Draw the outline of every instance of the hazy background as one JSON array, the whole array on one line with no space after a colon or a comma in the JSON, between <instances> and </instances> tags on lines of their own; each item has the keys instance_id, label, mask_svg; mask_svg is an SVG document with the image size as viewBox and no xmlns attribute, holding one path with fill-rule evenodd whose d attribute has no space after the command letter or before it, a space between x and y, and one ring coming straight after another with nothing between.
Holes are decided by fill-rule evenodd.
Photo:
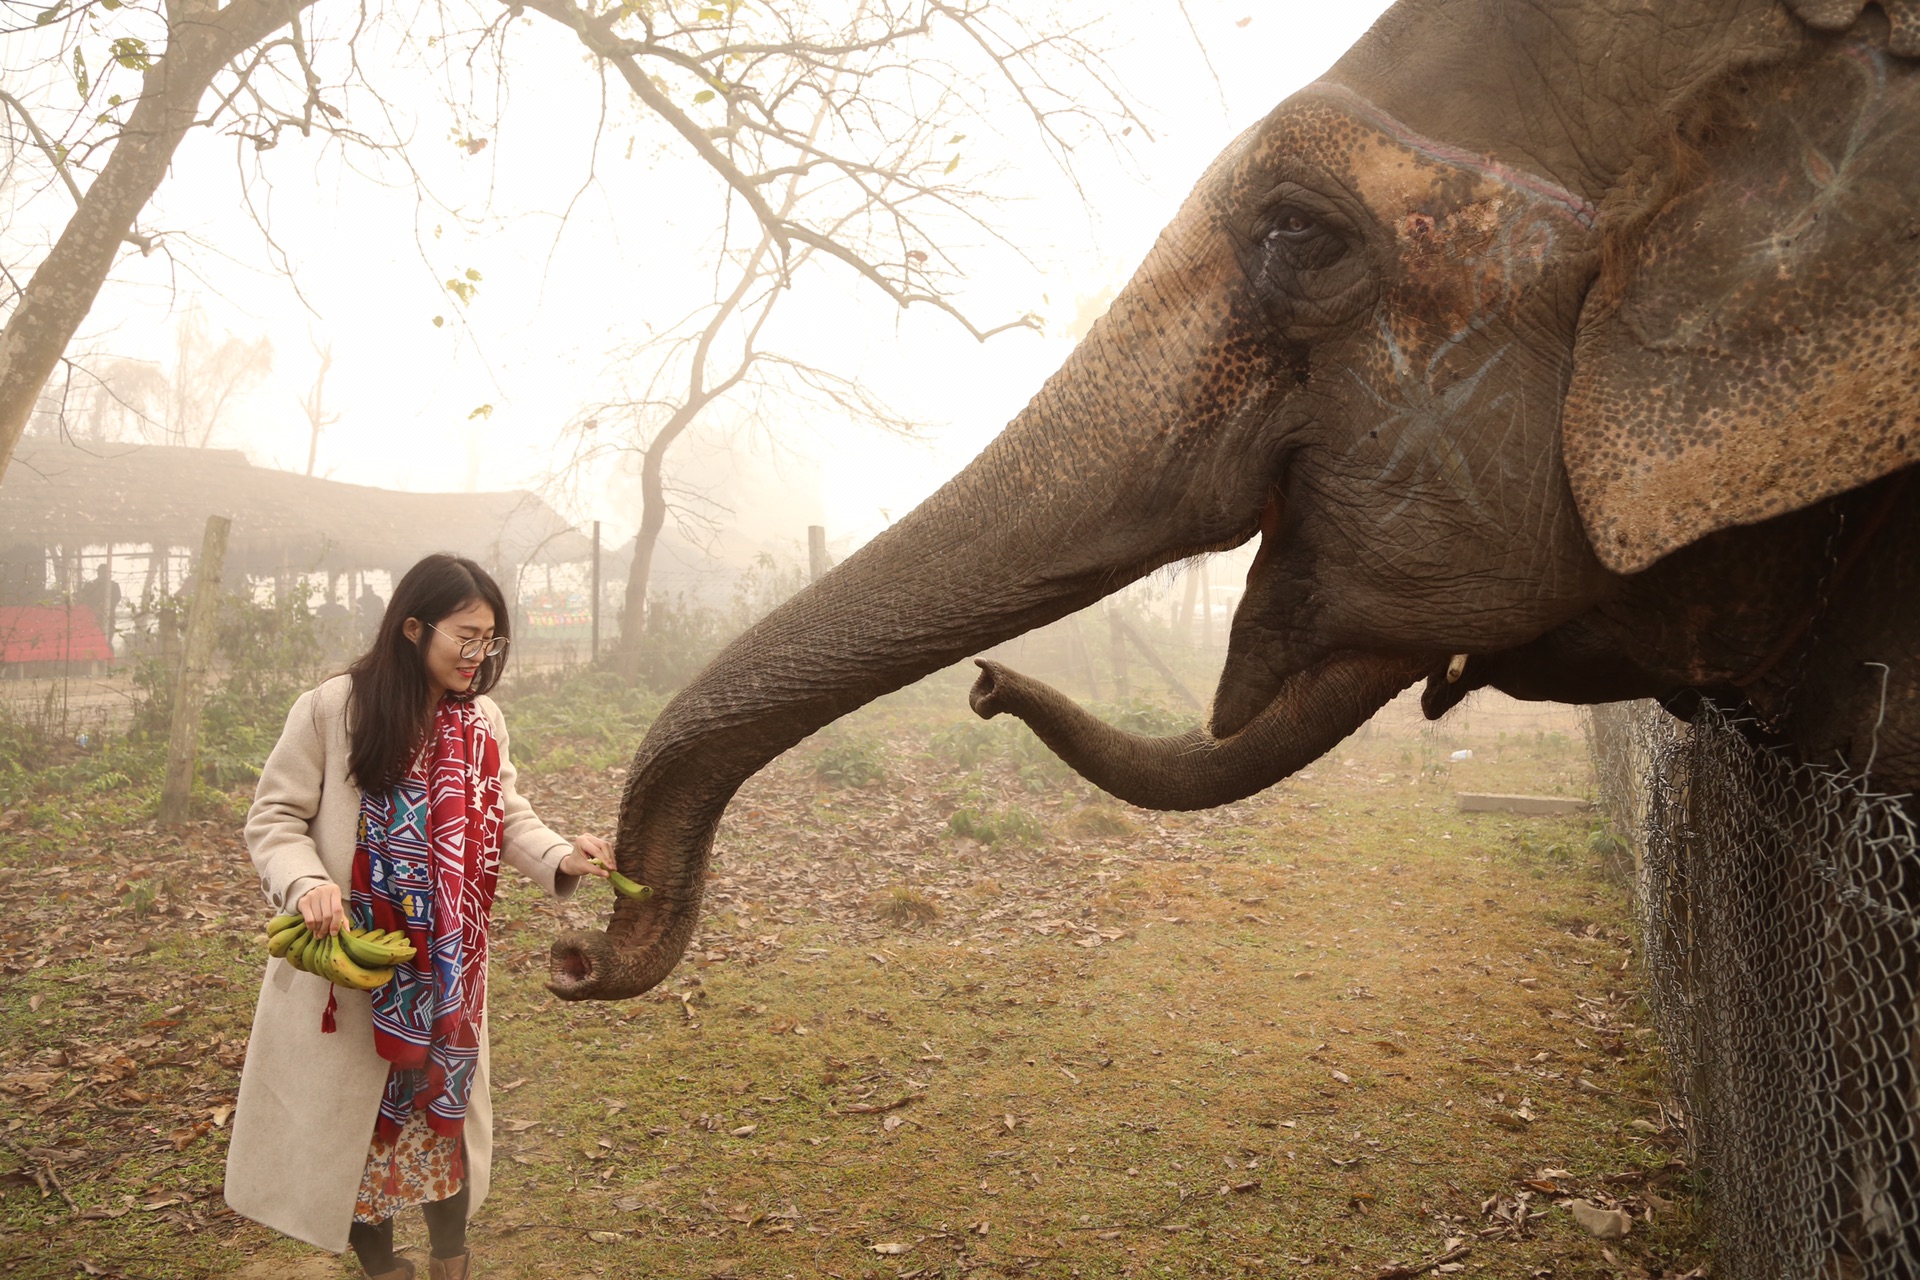
<instances>
[{"instance_id":1,"label":"hazy background","mask_svg":"<svg viewBox=\"0 0 1920 1280\"><path fill-rule=\"evenodd\" d=\"M140 229L162 235L174 253L119 262L70 354L99 365L120 357L166 363L183 316L197 306L213 339L271 340L272 369L230 407L210 444L243 450L256 464L303 470L310 431L302 407L324 346L333 351L316 475L409 491L538 488L571 520L603 520L609 549L630 535L639 515L632 469L606 465L564 487L551 485L563 426L614 382L613 351L673 322L712 293L712 276L689 266L711 259L724 209L711 177L634 126L631 106L602 98L577 46L551 23L523 20L514 48L524 70L508 86L468 86L501 127L477 155L451 141L480 127L419 79L390 105L427 194L399 164L290 133L270 155L204 129L190 134ZM673 452L674 480L720 504L716 552L733 564L760 548L793 549L809 524L824 524L839 554L896 519L973 456L1030 397L1129 274L1205 166L1234 135L1333 62L1386 5L1190 0L1109 5L1096 34L1149 126L1123 138L1124 152L1087 152L1074 159L1084 201L1016 119L981 121L962 162L1004 167L986 183L1005 198L999 221L1020 253L981 243L960 301L984 323L1038 312L1045 333L1010 332L981 345L931 307L901 313L843 270L824 271L782 309L773 339L857 379L923 428L919 441L885 437L816 412L757 426L720 411ZM71 207L51 192L12 209L9 240L51 240ZM456 302L440 283L473 268L482 276L470 305ZM353 19L317 6L315 27Z\"/></svg>"}]
</instances>

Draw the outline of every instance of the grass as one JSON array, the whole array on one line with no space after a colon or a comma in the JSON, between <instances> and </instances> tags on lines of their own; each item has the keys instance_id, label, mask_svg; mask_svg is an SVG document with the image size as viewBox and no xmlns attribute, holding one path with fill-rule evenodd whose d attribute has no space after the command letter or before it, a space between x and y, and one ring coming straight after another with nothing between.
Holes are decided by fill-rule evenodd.
<instances>
[{"instance_id":1,"label":"grass","mask_svg":"<svg viewBox=\"0 0 1920 1280\"><path fill-rule=\"evenodd\" d=\"M1467 1245L1458 1274L1518 1278L1680 1274L1706 1257L1701 1204L1662 1111L1664 1068L1639 1006L1625 896L1586 820L1457 813L1455 789L1580 793L1588 785L1577 741L1480 742L1465 765L1431 737L1360 736L1265 796L1211 813L1160 816L1115 805L1062 780L1038 790L1019 738L958 733L968 723L897 705L869 712L841 738L888 762L884 783L840 786L818 768L831 736L779 761L745 787L722 829L702 932L673 980L645 998L617 1005L564 1005L540 987L547 939L606 911L602 890L565 905L504 879L494 950L495 1186L473 1233L488 1276L866 1277L1375 1275ZM14 1274L170 1277L356 1274L353 1267L226 1215L219 1198L226 1118L258 978L259 899L229 818L167 838L104 794L73 797L72 819L0 849L0 939L10 998L0 1009L0 1263ZM547 727L551 748L522 784L559 829L610 831L621 778L597 738L571 749ZM991 844L954 835L949 820L965 804L1032 815L1034 841ZM1627 1240L1603 1246L1557 1204L1575 1194L1619 1200L1637 1216ZM136 881L150 886L145 915L127 902ZM401 1241L423 1245L417 1214L407 1216Z\"/></svg>"}]
</instances>

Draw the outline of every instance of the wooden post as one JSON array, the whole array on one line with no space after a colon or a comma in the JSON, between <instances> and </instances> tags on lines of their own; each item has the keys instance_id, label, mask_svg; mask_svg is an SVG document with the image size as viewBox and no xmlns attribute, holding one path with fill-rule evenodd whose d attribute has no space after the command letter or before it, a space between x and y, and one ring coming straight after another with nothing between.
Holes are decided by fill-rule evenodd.
<instances>
[{"instance_id":1,"label":"wooden post","mask_svg":"<svg viewBox=\"0 0 1920 1280\"><path fill-rule=\"evenodd\" d=\"M1081 630L1079 616L1075 614L1068 617L1070 655L1079 660L1088 683L1088 695L1090 700L1098 701L1100 697L1100 688L1089 650Z\"/></svg>"},{"instance_id":2,"label":"wooden post","mask_svg":"<svg viewBox=\"0 0 1920 1280\"><path fill-rule=\"evenodd\" d=\"M1169 684L1174 692L1191 706L1202 710L1200 701L1138 631L1116 614L1114 618L1116 627L1135 647L1148 662Z\"/></svg>"},{"instance_id":3,"label":"wooden post","mask_svg":"<svg viewBox=\"0 0 1920 1280\"><path fill-rule=\"evenodd\" d=\"M817 582L826 574L830 566L827 552L824 526L808 526L808 540L810 575L810 581Z\"/></svg>"},{"instance_id":4,"label":"wooden post","mask_svg":"<svg viewBox=\"0 0 1920 1280\"><path fill-rule=\"evenodd\" d=\"M1183 647L1191 648L1193 644L1192 627L1196 595L1199 587L1200 573L1198 566L1189 565L1185 573L1184 595L1174 632L1177 642Z\"/></svg>"},{"instance_id":5,"label":"wooden post","mask_svg":"<svg viewBox=\"0 0 1920 1280\"><path fill-rule=\"evenodd\" d=\"M1213 611L1210 576L1207 563L1203 560L1200 571L1201 579L1199 591L1202 611L1201 645L1204 650L1212 650L1214 642Z\"/></svg>"},{"instance_id":6,"label":"wooden post","mask_svg":"<svg viewBox=\"0 0 1920 1280\"><path fill-rule=\"evenodd\" d=\"M591 627L589 667L597 661L600 633L602 585L601 578L601 522L597 520L593 521L592 543L591 584Z\"/></svg>"},{"instance_id":7,"label":"wooden post","mask_svg":"<svg viewBox=\"0 0 1920 1280\"><path fill-rule=\"evenodd\" d=\"M231 520L221 516L208 517L196 577L196 588L188 617L180 674L175 686L166 770L159 815L161 825L176 826L185 822L188 813L205 679L210 662L218 601Z\"/></svg>"}]
</instances>

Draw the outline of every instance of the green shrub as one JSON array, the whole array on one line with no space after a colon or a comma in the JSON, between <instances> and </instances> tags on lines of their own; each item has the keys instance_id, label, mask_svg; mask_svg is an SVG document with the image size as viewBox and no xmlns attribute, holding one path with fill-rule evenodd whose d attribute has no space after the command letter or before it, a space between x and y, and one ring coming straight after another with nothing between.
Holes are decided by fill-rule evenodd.
<instances>
[{"instance_id":1,"label":"green shrub","mask_svg":"<svg viewBox=\"0 0 1920 1280\"><path fill-rule=\"evenodd\" d=\"M822 733L822 745L815 759L814 772L820 780L839 787L858 787L872 785L885 780L884 745L870 736L843 731L828 730Z\"/></svg>"},{"instance_id":2,"label":"green shrub","mask_svg":"<svg viewBox=\"0 0 1920 1280\"><path fill-rule=\"evenodd\" d=\"M540 764L555 768L574 763L605 769L630 758L666 700L646 684L632 684L610 671L575 668L517 679L496 694L508 721L511 754L516 764Z\"/></svg>"},{"instance_id":3,"label":"green shrub","mask_svg":"<svg viewBox=\"0 0 1920 1280\"><path fill-rule=\"evenodd\" d=\"M984 844L1008 844L1034 846L1044 843L1047 831L1040 821L1024 810L1016 808L994 808L968 805L957 810L949 817L948 830L955 837L972 839Z\"/></svg>"}]
</instances>

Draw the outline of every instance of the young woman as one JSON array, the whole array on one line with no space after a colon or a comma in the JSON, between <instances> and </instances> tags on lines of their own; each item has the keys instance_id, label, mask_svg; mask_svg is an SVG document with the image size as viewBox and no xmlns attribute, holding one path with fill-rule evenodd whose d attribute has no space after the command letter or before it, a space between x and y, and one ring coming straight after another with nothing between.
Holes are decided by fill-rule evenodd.
<instances>
[{"instance_id":1,"label":"young woman","mask_svg":"<svg viewBox=\"0 0 1920 1280\"><path fill-rule=\"evenodd\" d=\"M570 896L582 874L606 875L612 849L596 836L565 840L542 824L516 790L504 720L488 696L507 659L509 618L499 586L472 560L435 554L415 565L396 586L371 648L347 670L297 699L263 770L244 834L273 910L299 913L316 937L354 926L405 929L419 956L373 993L349 990L270 958L257 1007L233 1122L224 1196L234 1210L288 1235L339 1253L350 1245L370 1277L411 1280L414 1267L392 1253L392 1219L398 1209L421 1204L429 1231L433 1280L465 1280L472 1267L465 1222L487 1193L492 1152L486 1020L487 934L499 863L504 861L561 899Z\"/></svg>"}]
</instances>

